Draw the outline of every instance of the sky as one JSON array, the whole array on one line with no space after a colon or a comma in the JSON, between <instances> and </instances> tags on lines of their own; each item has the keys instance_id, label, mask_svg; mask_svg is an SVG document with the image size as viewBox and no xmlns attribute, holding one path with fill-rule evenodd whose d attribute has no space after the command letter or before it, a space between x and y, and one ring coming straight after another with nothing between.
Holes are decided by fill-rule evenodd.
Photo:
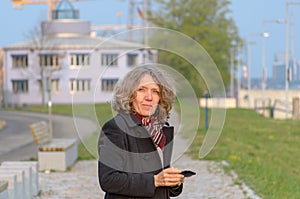
<instances>
[{"instance_id":1,"label":"sky","mask_svg":"<svg viewBox=\"0 0 300 199\"><path fill-rule=\"evenodd\" d=\"M233 11L230 15L234 20L239 30L239 35L244 39L250 41L249 47L251 54L251 77L262 77L262 37L261 37L263 21L285 20L285 12L286 0L231 0L232 4L228 7ZM21 9L14 8L10 0L0 0L0 25L1 29L0 36L0 47L29 39L28 35L31 30L38 25L41 20L46 20L48 13L48 5L44 4L40 5L36 4L32 5L26 5ZM92 25L107 24L125 24L127 21L126 15L128 11L128 0L87 0L74 3L75 8L80 9L80 19L91 21ZM268 77L271 77L272 71L272 64L276 53L285 53L285 24L265 22L265 31L270 34L270 38L265 38L266 60L267 71ZM293 38L295 57L300 60L300 33L300 5L291 5L288 12L293 16L294 25ZM135 23L141 23L136 13ZM243 56L246 63L247 54L244 52ZM117 14L121 10L122 16L118 18Z\"/></svg>"}]
</instances>

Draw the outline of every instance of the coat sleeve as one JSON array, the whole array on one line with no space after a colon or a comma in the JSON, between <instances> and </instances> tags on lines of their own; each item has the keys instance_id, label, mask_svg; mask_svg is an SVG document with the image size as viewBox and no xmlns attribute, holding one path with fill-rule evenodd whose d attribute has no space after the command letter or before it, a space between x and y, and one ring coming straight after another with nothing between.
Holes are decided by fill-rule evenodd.
<instances>
[{"instance_id":1,"label":"coat sleeve","mask_svg":"<svg viewBox=\"0 0 300 199\"><path fill-rule=\"evenodd\" d=\"M154 196L155 192L154 179L154 175L145 173L133 173L124 171L123 167L126 163L126 153L128 153L126 138L125 133L120 130L115 122L112 120L103 126L98 145L99 149L99 153L98 176L100 185L103 191L110 193L133 197L150 197Z\"/></svg>"},{"instance_id":2,"label":"coat sleeve","mask_svg":"<svg viewBox=\"0 0 300 199\"><path fill-rule=\"evenodd\" d=\"M183 184L179 185L181 186L171 187L169 189L169 193L171 197L175 197L181 194L183 189Z\"/></svg>"}]
</instances>

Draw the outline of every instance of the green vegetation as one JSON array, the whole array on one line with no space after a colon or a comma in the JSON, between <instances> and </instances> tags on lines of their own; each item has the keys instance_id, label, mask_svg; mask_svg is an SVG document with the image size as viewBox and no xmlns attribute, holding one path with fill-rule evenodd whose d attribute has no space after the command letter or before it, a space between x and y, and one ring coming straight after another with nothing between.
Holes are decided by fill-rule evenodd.
<instances>
[{"instance_id":1,"label":"green vegetation","mask_svg":"<svg viewBox=\"0 0 300 199\"><path fill-rule=\"evenodd\" d=\"M160 27L177 31L188 36L200 44L209 54L217 66L222 76L225 86L229 83L230 77L229 73L230 59L230 53L233 43L241 43L241 42L236 25L230 14L231 13L229 0L190 0L186 1L178 0L155 0L156 8L149 15L150 22ZM198 96L202 95L206 86L200 76L186 59L188 57L179 57L184 55L182 54L177 55L160 50L158 50L159 63L174 67L179 72L187 78L197 93ZM192 52L195 50L189 46L184 46L188 43L176 43L171 38L170 41L158 41L161 45L165 43L166 46L175 48L177 49L181 47L183 52L187 52L191 57L198 55L198 59L201 60L200 66L204 68L207 63L204 57L207 56L199 52ZM157 35L151 35L154 37L150 40L150 44L156 40ZM168 40L165 36L163 40Z\"/></svg>"},{"instance_id":2,"label":"green vegetation","mask_svg":"<svg viewBox=\"0 0 300 199\"><path fill-rule=\"evenodd\" d=\"M300 160L299 156L300 152L300 125L299 121L289 120L275 120L264 118L252 110L236 109L227 110L225 124L221 135L215 147L205 159L219 161L225 160L231 164L224 169L229 170L234 170L239 176L238 182L244 181L249 186L262 198L269 198L276 199L287 198L292 199L300 198L300 167ZM93 159L97 158L97 143L99 132L96 132L86 140L79 147L79 159ZM195 159L198 159L199 150L205 135L204 120L204 110L201 108L200 126L196 137L188 153ZM100 124L112 117L110 104L94 105L98 118L101 118ZM53 106L53 112L63 114L72 114L72 108L69 106ZM42 111L47 112L45 108L29 106L26 110L37 111ZM177 110L179 103L176 103Z\"/></svg>"},{"instance_id":3,"label":"green vegetation","mask_svg":"<svg viewBox=\"0 0 300 199\"><path fill-rule=\"evenodd\" d=\"M299 146L300 140L300 125L299 121L289 120L275 120L264 118L252 110L233 109L227 111L225 125L219 140L213 150L205 159L210 160L215 160L220 161L225 160L230 163L229 169L234 170L245 183L253 189L256 193L264 198L280 199L285 198L300 198L300 157L299 159L300 150ZM202 127L198 129L198 133L189 153L197 160L200 147L203 140L205 129Z\"/></svg>"}]
</instances>

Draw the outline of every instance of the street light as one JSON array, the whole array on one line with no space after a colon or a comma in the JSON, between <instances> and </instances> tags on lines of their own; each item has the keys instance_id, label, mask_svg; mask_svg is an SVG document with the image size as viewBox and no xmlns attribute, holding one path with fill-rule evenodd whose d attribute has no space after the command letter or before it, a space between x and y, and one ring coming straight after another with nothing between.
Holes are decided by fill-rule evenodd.
<instances>
[{"instance_id":1,"label":"street light","mask_svg":"<svg viewBox=\"0 0 300 199\"><path fill-rule=\"evenodd\" d=\"M242 49L242 44L238 43L240 44L237 44L237 107L240 108L240 89L241 83L240 72L241 60L240 56L242 55L240 53Z\"/></svg>"},{"instance_id":2,"label":"street light","mask_svg":"<svg viewBox=\"0 0 300 199\"><path fill-rule=\"evenodd\" d=\"M234 95L234 91L233 93L234 87L234 83L233 85L234 79L233 75L234 67L234 61L235 51L234 47L231 47L230 50L230 97L233 97Z\"/></svg>"},{"instance_id":3,"label":"street light","mask_svg":"<svg viewBox=\"0 0 300 199\"><path fill-rule=\"evenodd\" d=\"M289 22L288 17L289 19L289 13L288 6L291 5L300 5L300 2L288 2L288 0L286 0L286 7L285 26L286 24L285 31L286 35L285 36L286 47L285 52L285 95L286 93L285 99L286 97L285 102L286 109L285 116L286 114L286 119L288 118L289 106L289 97L288 93L289 89L289 77L290 73L289 66L289 30Z\"/></svg>"},{"instance_id":4,"label":"street light","mask_svg":"<svg viewBox=\"0 0 300 199\"><path fill-rule=\"evenodd\" d=\"M251 59L252 55L251 54L251 50L250 45L254 45L256 43L252 41L250 41L250 36L258 36L258 34L249 34L247 39L246 39L247 61L247 66L248 64L247 70L248 68L247 75L247 79L248 95L248 108L251 108L251 64L252 66Z\"/></svg>"},{"instance_id":5,"label":"street light","mask_svg":"<svg viewBox=\"0 0 300 199\"><path fill-rule=\"evenodd\" d=\"M53 129L52 112L52 99L51 95L52 97L51 91L52 93L52 82L51 78L52 74L50 73L47 77L47 84L48 100L48 111L49 127L49 139L52 140L53 138Z\"/></svg>"},{"instance_id":6,"label":"street light","mask_svg":"<svg viewBox=\"0 0 300 199\"><path fill-rule=\"evenodd\" d=\"M230 97L234 97L234 78L235 74L234 76L235 66L235 60L238 55L238 45L236 41L234 41L231 43L230 54Z\"/></svg>"},{"instance_id":7,"label":"street light","mask_svg":"<svg viewBox=\"0 0 300 199\"><path fill-rule=\"evenodd\" d=\"M276 20L264 20L262 24L262 34L261 32L262 40L262 103L263 115L265 115L265 91L267 83L267 77L266 60L266 55L265 42L265 38L271 37L269 36L271 35L267 32L265 32L266 24L269 23L276 23L281 24L285 23L285 21L280 19Z\"/></svg>"}]
</instances>

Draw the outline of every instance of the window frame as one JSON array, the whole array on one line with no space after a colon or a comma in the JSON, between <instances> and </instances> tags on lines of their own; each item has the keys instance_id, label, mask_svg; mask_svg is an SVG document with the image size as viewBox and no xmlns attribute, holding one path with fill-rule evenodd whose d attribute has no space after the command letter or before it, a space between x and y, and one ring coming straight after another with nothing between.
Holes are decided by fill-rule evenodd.
<instances>
[{"instance_id":1,"label":"window frame","mask_svg":"<svg viewBox=\"0 0 300 199\"><path fill-rule=\"evenodd\" d=\"M138 53L128 53L127 56L127 66L129 67L133 67L138 65Z\"/></svg>"},{"instance_id":2,"label":"window frame","mask_svg":"<svg viewBox=\"0 0 300 199\"><path fill-rule=\"evenodd\" d=\"M39 65L40 67L55 68L60 68L60 57L58 53L48 53L50 54L45 53L41 53L40 55L39 53Z\"/></svg>"},{"instance_id":3,"label":"window frame","mask_svg":"<svg viewBox=\"0 0 300 199\"><path fill-rule=\"evenodd\" d=\"M69 91L71 94L80 93L90 92L91 90L91 79L85 78L87 79L83 78L78 79L74 78L70 78L69 83Z\"/></svg>"},{"instance_id":4,"label":"window frame","mask_svg":"<svg viewBox=\"0 0 300 199\"><path fill-rule=\"evenodd\" d=\"M83 66L89 66L90 64L90 56L92 56L88 53L70 53L69 58L70 68L79 68Z\"/></svg>"},{"instance_id":5,"label":"window frame","mask_svg":"<svg viewBox=\"0 0 300 199\"><path fill-rule=\"evenodd\" d=\"M119 63L118 59L119 55L119 53L101 53L101 66L116 67L117 67Z\"/></svg>"},{"instance_id":6,"label":"window frame","mask_svg":"<svg viewBox=\"0 0 300 199\"><path fill-rule=\"evenodd\" d=\"M12 68L28 68L28 54L13 54L11 55L12 61ZM23 63L24 62L26 63Z\"/></svg>"},{"instance_id":7,"label":"window frame","mask_svg":"<svg viewBox=\"0 0 300 199\"><path fill-rule=\"evenodd\" d=\"M111 92L113 91L116 84L119 80L118 78L102 78L101 81L101 91L104 92Z\"/></svg>"},{"instance_id":8,"label":"window frame","mask_svg":"<svg viewBox=\"0 0 300 199\"><path fill-rule=\"evenodd\" d=\"M24 94L29 93L29 83L28 79L23 79L17 80L13 79L11 80L12 86L12 92L15 94Z\"/></svg>"}]
</instances>

